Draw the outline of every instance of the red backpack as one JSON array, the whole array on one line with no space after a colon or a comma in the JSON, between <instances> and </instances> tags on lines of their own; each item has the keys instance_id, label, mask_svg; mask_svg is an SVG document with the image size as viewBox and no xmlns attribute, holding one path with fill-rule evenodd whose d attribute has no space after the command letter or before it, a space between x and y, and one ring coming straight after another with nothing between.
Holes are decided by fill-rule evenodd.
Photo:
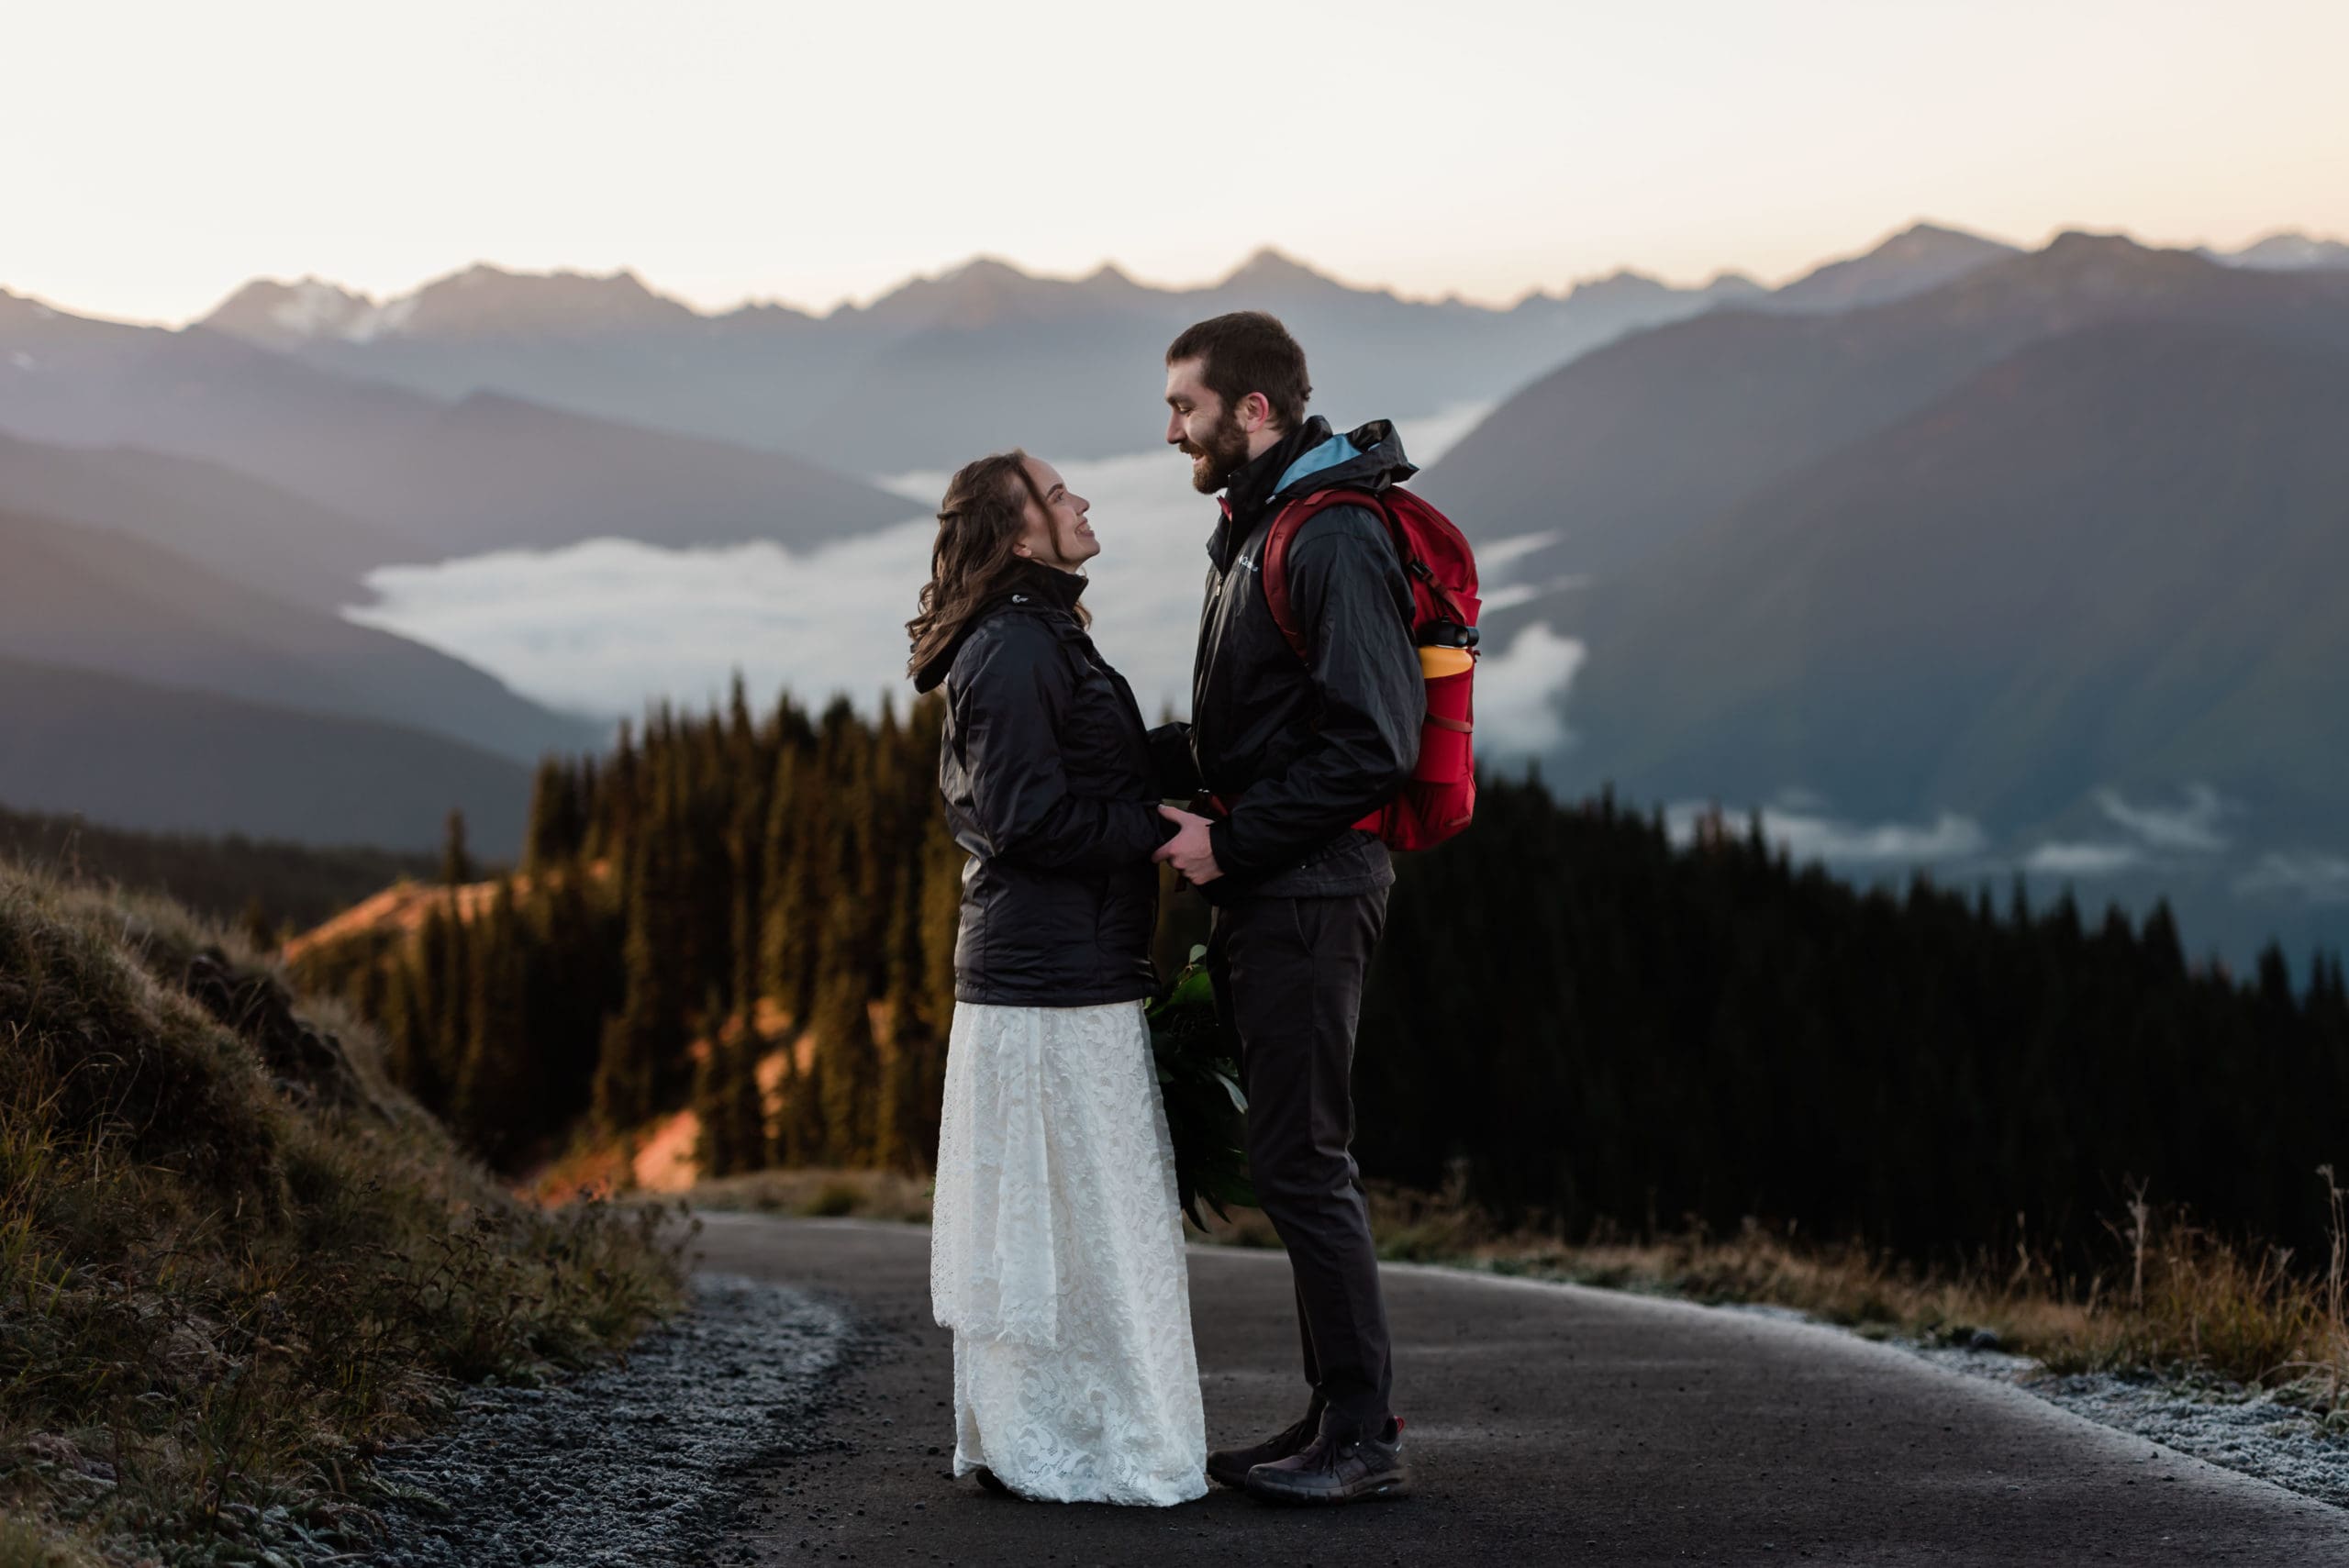
<instances>
[{"instance_id":1,"label":"red backpack","mask_svg":"<svg viewBox=\"0 0 2349 1568\"><path fill-rule=\"evenodd\" d=\"M1324 509L1340 505L1367 506L1384 520L1412 586L1414 642L1419 646L1427 698L1418 762L1404 789L1386 806L1355 824L1397 850L1428 849L1453 836L1470 822L1475 806L1472 689L1477 649L1477 575L1471 548L1455 525L1427 502L1399 486L1375 493L1353 489L1325 489L1286 505L1273 520L1262 556L1262 581L1274 618L1295 653L1309 663L1309 651L1292 617L1286 575L1286 550L1302 525Z\"/></svg>"}]
</instances>

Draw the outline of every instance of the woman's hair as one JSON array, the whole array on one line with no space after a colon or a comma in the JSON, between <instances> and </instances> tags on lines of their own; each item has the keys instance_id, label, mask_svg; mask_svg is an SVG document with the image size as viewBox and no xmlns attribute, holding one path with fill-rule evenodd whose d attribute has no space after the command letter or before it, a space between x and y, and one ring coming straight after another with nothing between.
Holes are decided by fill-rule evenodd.
<instances>
[{"instance_id":1,"label":"woman's hair","mask_svg":"<svg viewBox=\"0 0 2349 1568\"><path fill-rule=\"evenodd\" d=\"M1030 499L1049 517L1050 508L1031 473L1025 450L1016 449L969 462L952 475L940 506L930 577L920 591L918 615L906 626L912 642L907 673L914 676L953 643L974 613L998 593L1022 561L1013 550L1025 528L1025 506ZM1089 618L1081 605L1076 611L1081 621Z\"/></svg>"}]
</instances>

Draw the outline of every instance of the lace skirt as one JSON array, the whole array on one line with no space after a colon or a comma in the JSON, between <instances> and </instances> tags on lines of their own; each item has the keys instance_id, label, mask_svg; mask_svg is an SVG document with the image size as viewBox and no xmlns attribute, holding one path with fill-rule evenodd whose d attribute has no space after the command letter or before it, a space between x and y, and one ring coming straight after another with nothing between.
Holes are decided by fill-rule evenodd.
<instances>
[{"instance_id":1,"label":"lace skirt","mask_svg":"<svg viewBox=\"0 0 2349 1568\"><path fill-rule=\"evenodd\" d=\"M1020 1495L1045 1500L1170 1505L1204 1496L1204 1429L1172 1150L1141 1002L1044 1009L958 1003L952 1016L933 1209L932 1296L936 1321L954 1331L956 1475L985 1466Z\"/></svg>"}]
</instances>

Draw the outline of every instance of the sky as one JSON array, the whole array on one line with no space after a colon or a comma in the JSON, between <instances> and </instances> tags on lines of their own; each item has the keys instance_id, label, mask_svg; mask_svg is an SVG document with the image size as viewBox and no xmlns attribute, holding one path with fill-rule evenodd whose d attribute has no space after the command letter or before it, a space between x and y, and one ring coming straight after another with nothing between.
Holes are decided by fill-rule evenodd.
<instances>
[{"instance_id":1,"label":"sky","mask_svg":"<svg viewBox=\"0 0 2349 1568\"><path fill-rule=\"evenodd\" d=\"M1268 242L1353 283L1498 302L1628 265L1685 282L1732 266L1773 282L1925 217L2031 244L2069 227L2126 230L2152 242L2237 245L2283 227L2349 236L2349 120L2337 95L2349 17L2342 0L1682 0L1672 6L1483 0L1142 6L1051 0L927 5L582 0L8 0L0 9L0 285L87 313L174 323L201 314L250 277L318 274L382 296L483 260L518 270L633 268L661 289L712 309L759 297L822 309L986 252L1045 272L1081 273L1108 259L1151 283L1202 282Z\"/></svg>"}]
</instances>

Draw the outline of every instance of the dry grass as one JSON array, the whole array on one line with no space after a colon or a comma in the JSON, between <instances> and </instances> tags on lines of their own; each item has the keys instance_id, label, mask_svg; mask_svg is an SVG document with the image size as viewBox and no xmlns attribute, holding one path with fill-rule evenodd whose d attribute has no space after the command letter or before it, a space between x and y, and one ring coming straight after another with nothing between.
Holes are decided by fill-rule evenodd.
<instances>
[{"instance_id":1,"label":"dry grass","mask_svg":"<svg viewBox=\"0 0 2349 1568\"><path fill-rule=\"evenodd\" d=\"M1648 1242L1602 1237L1572 1245L1537 1230L1504 1230L1454 1193L1432 1195L1374 1186L1372 1218L1383 1258L1433 1262L1718 1303L1756 1303L1787 1307L1874 1337L1903 1336L1934 1344L1990 1345L2036 1358L2052 1371L2145 1373L2266 1388L2323 1414L2336 1429L2349 1429L2349 1209L2329 1170L2320 1173L2333 1198L2333 1243L2325 1273L2314 1276L2275 1250L2238 1243L2137 1205L2100 1271L2067 1279L2025 1251L2009 1259L1981 1258L1964 1270L1923 1271L1858 1246L1821 1246L1753 1224L1728 1237L1692 1232ZM1278 1245L1262 1214L1247 1210L1212 1239L1236 1245Z\"/></svg>"},{"instance_id":2,"label":"dry grass","mask_svg":"<svg viewBox=\"0 0 2349 1568\"><path fill-rule=\"evenodd\" d=\"M692 1189L688 1198L695 1207L721 1211L742 1211L828 1218L850 1217L926 1224L931 1212L930 1179L881 1171L807 1168L763 1171L702 1183Z\"/></svg>"},{"instance_id":3,"label":"dry grass","mask_svg":"<svg viewBox=\"0 0 2349 1568\"><path fill-rule=\"evenodd\" d=\"M303 1562L362 1549L371 1537L367 1459L382 1443L417 1432L445 1410L462 1380L529 1380L607 1354L679 1301L681 1272L661 1214L590 1203L551 1213L516 1202L452 1149L440 1128L385 1084L373 1037L331 1006L304 1017L339 1035L346 1061L328 1086L274 1078L254 1040L215 1021L180 985L198 948L225 940L170 906L66 889L0 865L0 1565L76 1562L75 1550L173 1564L256 1560L263 1512Z\"/></svg>"}]
</instances>

